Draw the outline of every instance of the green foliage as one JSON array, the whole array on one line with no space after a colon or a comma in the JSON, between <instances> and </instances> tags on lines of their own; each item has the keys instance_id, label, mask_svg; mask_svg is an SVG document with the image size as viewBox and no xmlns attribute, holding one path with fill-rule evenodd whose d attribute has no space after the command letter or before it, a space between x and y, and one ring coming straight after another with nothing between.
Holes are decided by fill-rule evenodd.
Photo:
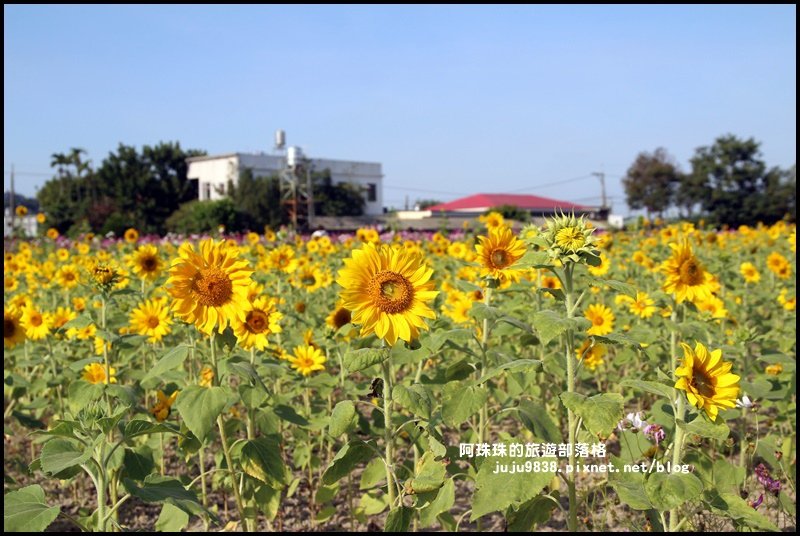
<instances>
[{"instance_id":1,"label":"green foliage","mask_svg":"<svg viewBox=\"0 0 800 536\"><path fill-rule=\"evenodd\" d=\"M9 493L4 496L4 532L43 532L55 519L59 514L60 510L58 506L48 506L46 502L43 489L38 485L31 485Z\"/></svg>"},{"instance_id":2,"label":"green foliage","mask_svg":"<svg viewBox=\"0 0 800 536\"><path fill-rule=\"evenodd\" d=\"M227 231L235 232L244 230L246 226L233 201L229 197L215 201L204 201L194 200L184 204L166 220L165 225L169 232L185 234L216 232L219 226L223 225Z\"/></svg>"},{"instance_id":3,"label":"green foliage","mask_svg":"<svg viewBox=\"0 0 800 536\"><path fill-rule=\"evenodd\" d=\"M492 212L500 213L506 220L513 220L521 222L527 222L530 218L530 213L527 211L516 206L507 204L490 208L485 214Z\"/></svg>"},{"instance_id":4,"label":"green foliage","mask_svg":"<svg viewBox=\"0 0 800 536\"><path fill-rule=\"evenodd\" d=\"M104 233L113 232L120 236L128 227L134 226L142 233L164 233L166 220L181 204L197 198L197 184L187 178L188 165L185 158L205 153L194 150L184 151L178 143L163 143L153 146L144 146L140 153L135 147L120 144L115 153L111 152L96 170L82 156L86 151L75 149L68 155L54 154L51 166L57 169L57 175L43 186L37 195L42 209L48 214L49 223L63 233L71 229L75 232L83 230L86 223L93 232Z\"/></svg>"},{"instance_id":5,"label":"green foliage","mask_svg":"<svg viewBox=\"0 0 800 536\"><path fill-rule=\"evenodd\" d=\"M313 191L316 215L325 216L362 216L365 202L360 187L349 183L333 184L329 170L312 173Z\"/></svg>"},{"instance_id":6,"label":"green foliage","mask_svg":"<svg viewBox=\"0 0 800 536\"><path fill-rule=\"evenodd\" d=\"M652 153L643 152L639 154L634 162L629 168L626 175L622 180L628 205L633 209L646 209L649 214L662 214L672 203L675 189L680 178L680 172L677 165L664 148L658 148Z\"/></svg>"}]
</instances>

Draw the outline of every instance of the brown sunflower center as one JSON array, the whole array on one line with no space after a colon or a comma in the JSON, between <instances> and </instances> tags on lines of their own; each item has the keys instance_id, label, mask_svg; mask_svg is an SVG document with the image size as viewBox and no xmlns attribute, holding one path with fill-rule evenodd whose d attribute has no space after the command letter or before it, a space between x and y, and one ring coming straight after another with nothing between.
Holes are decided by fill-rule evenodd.
<instances>
[{"instance_id":1,"label":"brown sunflower center","mask_svg":"<svg viewBox=\"0 0 800 536\"><path fill-rule=\"evenodd\" d=\"M301 279L301 283L305 286L313 286L316 282L316 277L312 274L305 274Z\"/></svg>"},{"instance_id":2,"label":"brown sunflower center","mask_svg":"<svg viewBox=\"0 0 800 536\"><path fill-rule=\"evenodd\" d=\"M71 272L65 272L63 275L64 280L70 282L75 280L75 274L74 274Z\"/></svg>"},{"instance_id":3,"label":"brown sunflower center","mask_svg":"<svg viewBox=\"0 0 800 536\"><path fill-rule=\"evenodd\" d=\"M16 326L13 320L9 318L4 318L4 338L10 338L14 336L16 332Z\"/></svg>"},{"instance_id":4,"label":"brown sunflower center","mask_svg":"<svg viewBox=\"0 0 800 536\"><path fill-rule=\"evenodd\" d=\"M248 313L246 317L246 324L250 332L255 333L261 333L267 330L269 325L268 319L268 315L259 310L253 310Z\"/></svg>"},{"instance_id":5,"label":"brown sunflower center","mask_svg":"<svg viewBox=\"0 0 800 536\"><path fill-rule=\"evenodd\" d=\"M39 326L43 323L43 319L41 315L37 313L38 314L32 314L29 318L30 324L35 327Z\"/></svg>"},{"instance_id":6,"label":"brown sunflower center","mask_svg":"<svg viewBox=\"0 0 800 536\"><path fill-rule=\"evenodd\" d=\"M413 301L414 295L414 290L410 281L403 276L395 272L383 270L377 273L369 283L368 292L375 306L383 312L391 314L404 312L409 309Z\"/></svg>"},{"instance_id":7,"label":"brown sunflower center","mask_svg":"<svg viewBox=\"0 0 800 536\"><path fill-rule=\"evenodd\" d=\"M153 256L149 256L141 259L141 266L144 271L149 272L154 272L157 267L157 261Z\"/></svg>"},{"instance_id":8,"label":"brown sunflower center","mask_svg":"<svg viewBox=\"0 0 800 536\"><path fill-rule=\"evenodd\" d=\"M511 262L511 257L508 252L504 249L497 248L491 252L490 259L492 263L495 268L500 269L507 267Z\"/></svg>"},{"instance_id":9,"label":"brown sunflower center","mask_svg":"<svg viewBox=\"0 0 800 536\"><path fill-rule=\"evenodd\" d=\"M704 272L702 267L693 257L681 263L679 270L680 279L681 283L692 286L698 285L702 283L704 279Z\"/></svg>"},{"instance_id":10,"label":"brown sunflower center","mask_svg":"<svg viewBox=\"0 0 800 536\"><path fill-rule=\"evenodd\" d=\"M159 316L152 315L147 318L147 324L151 329L155 329L156 328L160 325L160 321L158 317Z\"/></svg>"},{"instance_id":11,"label":"brown sunflower center","mask_svg":"<svg viewBox=\"0 0 800 536\"><path fill-rule=\"evenodd\" d=\"M221 270L215 267L211 267L200 270L193 281L192 288L196 298L202 305L209 306L220 306L226 303L232 295L232 284L231 280L227 274Z\"/></svg>"},{"instance_id":12,"label":"brown sunflower center","mask_svg":"<svg viewBox=\"0 0 800 536\"><path fill-rule=\"evenodd\" d=\"M339 329L344 326L351 322L351 313L348 309L342 308L338 308L334 314L333 319L333 323L336 329Z\"/></svg>"},{"instance_id":13,"label":"brown sunflower center","mask_svg":"<svg viewBox=\"0 0 800 536\"><path fill-rule=\"evenodd\" d=\"M602 326L604 323L604 319L601 315L596 315L592 320L593 325L596 326Z\"/></svg>"},{"instance_id":14,"label":"brown sunflower center","mask_svg":"<svg viewBox=\"0 0 800 536\"><path fill-rule=\"evenodd\" d=\"M700 395L706 398L712 398L715 394L715 387L710 377L703 370L695 369L694 368L690 384Z\"/></svg>"}]
</instances>

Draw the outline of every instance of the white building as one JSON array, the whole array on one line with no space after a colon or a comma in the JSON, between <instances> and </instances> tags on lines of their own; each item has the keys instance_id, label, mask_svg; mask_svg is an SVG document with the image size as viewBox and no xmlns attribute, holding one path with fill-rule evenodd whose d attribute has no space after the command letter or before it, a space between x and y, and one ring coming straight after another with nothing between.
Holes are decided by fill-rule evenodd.
<instances>
[{"instance_id":1,"label":"white building","mask_svg":"<svg viewBox=\"0 0 800 536\"><path fill-rule=\"evenodd\" d=\"M222 155L194 157L188 158L188 179L198 181L199 200L217 200L226 196L229 181L236 185L241 172L249 168L255 177L275 175L287 167L287 155L272 155L261 153L231 153ZM330 170L331 177L334 184L350 183L361 187L365 201L364 212L367 215L383 214L382 189L383 176L381 163L377 163L311 158L310 162L312 171Z\"/></svg>"}]
</instances>

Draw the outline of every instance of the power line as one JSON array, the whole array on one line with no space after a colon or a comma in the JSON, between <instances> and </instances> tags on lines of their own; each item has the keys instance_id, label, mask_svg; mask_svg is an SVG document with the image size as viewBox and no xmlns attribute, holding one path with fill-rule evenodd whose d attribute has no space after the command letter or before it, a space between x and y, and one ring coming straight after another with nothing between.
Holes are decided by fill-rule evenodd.
<instances>
[{"instance_id":1,"label":"power line","mask_svg":"<svg viewBox=\"0 0 800 536\"><path fill-rule=\"evenodd\" d=\"M470 195L462 192L443 191L437 190L424 189L408 187L403 187L384 185L384 189L397 190L415 192L419 192L436 194L447 195Z\"/></svg>"},{"instance_id":2,"label":"power line","mask_svg":"<svg viewBox=\"0 0 800 536\"><path fill-rule=\"evenodd\" d=\"M588 174L568 179L542 184L530 187L523 188L509 191L508 193L512 193L523 192L532 190L536 190L549 187L556 186L587 179L592 177L592 174Z\"/></svg>"}]
</instances>

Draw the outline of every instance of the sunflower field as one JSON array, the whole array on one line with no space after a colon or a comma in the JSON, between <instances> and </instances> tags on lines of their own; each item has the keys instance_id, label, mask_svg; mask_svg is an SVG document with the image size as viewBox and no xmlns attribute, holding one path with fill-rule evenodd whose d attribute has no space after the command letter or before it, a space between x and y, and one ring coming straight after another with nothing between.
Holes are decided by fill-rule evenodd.
<instances>
[{"instance_id":1,"label":"sunflower field","mask_svg":"<svg viewBox=\"0 0 800 536\"><path fill-rule=\"evenodd\" d=\"M286 231L182 238L141 236L131 228L120 241L88 235L68 240L53 229L36 240L6 240L4 251L4 531L331 531L628 531L793 530L796 524L796 232L793 223L719 230L686 223L655 223L620 232L599 231L583 219L565 215L520 228L491 213L461 232L417 234L360 229L355 235L300 236Z\"/></svg>"}]
</instances>

